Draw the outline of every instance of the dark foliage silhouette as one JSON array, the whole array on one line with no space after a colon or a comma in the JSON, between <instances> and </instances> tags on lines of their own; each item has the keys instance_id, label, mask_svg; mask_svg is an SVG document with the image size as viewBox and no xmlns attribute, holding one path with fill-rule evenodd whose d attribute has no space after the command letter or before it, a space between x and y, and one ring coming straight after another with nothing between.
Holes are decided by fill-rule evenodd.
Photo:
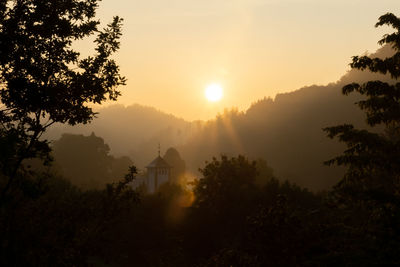
<instances>
[{"instance_id":1,"label":"dark foliage silhouette","mask_svg":"<svg viewBox=\"0 0 400 267\"><path fill-rule=\"evenodd\" d=\"M176 149L171 147L171 148L167 149L163 158L169 165L174 167L171 170L171 176L170 178L172 183L180 183L184 184L186 181L185 175L186 169L186 164L184 160L181 157L179 153Z\"/></svg>"},{"instance_id":2,"label":"dark foliage silhouette","mask_svg":"<svg viewBox=\"0 0 400 267\"><path fill-rule=\"evenodd\" d=\"M105 189L87 191L83 192L64 179L49 173L34 173L36 180L41 180L40 184L31 183L32 176L19 184L24 194L14 195L14 201L7 206L7 216L0 216L1 233L0 244L0 265L5 266L86 266L91 260L95 263L108 261L108 253L103 252L109 245L109 240L114 238L117 226L126 221L138 203L140 197L127 185L137 175L134 166L120 182L108 185ZM6 209L3 207L3 215Z\"/></svg>"},{"instance_id":3,"label":"dark foliage silhouette","mask_svg":"<svg viewBox=\"0 0 400 267\"><path fill-rule=\"evenodd\" d=\"M253 162L242 156L234 157L221 156L220 160L215 158L200 171L204 177L197 181L194 188L195 200L187 215L185 235L186 260L203 262L201 266L265 266L265 264L298 263L295 258L307 249L303 242L304 238L308 238L307 230L298 231L303 226L297 218L320 205L319 198L311 193L287 182L282 184L274 178L269 176L265 178L266 182L260 187L257 183L257 161ZM301 246L305 250L298 250Z\"/></svg>"},{"instance_id":4,"label":"dark foliage silhouette","mask_svg":"<svg viewBox=\"0 0 400 267\"><path fill-rule=\"evenodd\" d=\"M186 145L180 147L183 158L175 147L166 151L165 159L176 167L173 174L173 183L165 183L153 194L133 190L131 186L139 171L127 157L116 158L110 155L110 147L94 133L89 136L65 134L51 146L41 137L50 125L59 122L73 125L90 121L95 115L88 103L100 103L107 99L115 100L119 94L115 87L124 83L117 66L110 56L119 48L120 21L117 17L104 31L97 31L98 22L94 18L97 0L36 1L0 1L0 97L2 105L0 116L0 188L2 192L0 206L0 266L272 266L379 266L400 264L400 166L400 73L400 19L389 13L380 17L377 26L389 25L396 31L383 37L381 56L354 57L351 65L358 78L352 82L351 75L332 85L325 87L330 93L320 93L321 87L313 86L290 94L278 96L275 100L265 99L255 104L245 113L234 111L223 114L214 121L198 125L198 131ZM320 146L321 123L339 122L355 109L337 107L336 89L341 86L348 102L356 102L361 111L352 117L354 123L325 128L330 138L338 138L347 150L326 163L345 167L345 174L331 191L318 193L312 192L291 182L276 178L270 161L295 173L302 184L327 176L312 174L307 178L301 164L310 160L321 161L327 146L330 154L338 151L338 145ZM80 60L79 54L71 49L72 42L98 32L96 56ZM186 187L180 178L184 174L186 154L191 148L193 162L208 158L212 160L200 165L200 178ZM54 157L65 178L57 174L57 169L44 167L34 160L51 160L50 148L54 148ZM365 71L382 74L372 81L365 80L371 75L362 76ZM364 111L367 117L367 124L361 123L357 118ZM169 118L175 123L185 128L187 123ZM250 159L238 153L251 151ZM176 128L171 127L171 139L176 136ZM221 152L227 152L218 157L207 157ZM302 141L287 141L299 137ZM288 152L297 150L290 158ZM320 99L322 105L314 105Z\"/></svg>"},{"instance_id":5,"label":"dark foliage silhouette","mask_svg":"<svg viewBox=\"0 0 400 267\"><path fill-rule=\"evenodd\" d=\"M40 138L47 128L57 122L72 124L86 123L94 118L95 114L88 104L93 103L99 104L108 99L115 100L120 94L116 87L125 83L125 78L119 74L119 67L110 56L119 49L119 39L121 35L121 19L117 17L103 30L98 29L99 21L95 19L98 0L79 1L75 0L61 1L50 1L37 0L33 1L0 1L0 100L1 104L0 115L0 137L9 143L10 149L2 153L13 152L2 156L1 169L6 180L1 183L2 199L12 185L23 160L27 158L41 157L49 160L49 151L48 142ZM71 47L74 41L81 40L97 33L95 55L84 58Z\"/></svg>"},{"instance_id":6,"label":"dark foliage silhouette","mask_svg":"<svg viewBox=\"0 0 400 267\"><path fill-rule=\"evenodd\" d=\"M378 44L389 45L394 49L394 54L383 59L366 56L355 56L350 64L352 68L390 75L393 82L377 80L369 81L362 84L352 83L343 87L343 94L347 95L354 92L361 94L365 97L356 103L366 114L368 124L372 127L374 131L360 130L349 124L345 124L324 129L331 138L337 138L348 146L343 154L325 162L330 165L334 164L346 166L347 171L332 193L333 201L337 206L353 218L343 223L351 230L349 236L356 237L361 237L362 244L357 244L362 260L369 258L367 251L374 251L374 258L368 262L373 264L399 263L400 205L400 175L400 85L397 81L399 77L400 41L400 18L389 13L380 17L376 26L389 25L395 30L392 34L385 34Z\"/></svg>"},{"instance_id":7,"label":"dark foliage silhouette","mask_svg":"<svg viewBox=\"0 0 400 267\"><path fill-rule=\"evenodd\" d=\"M118 181L125 173L129 166L133 166L133 162L127 157L115 157L110 154L110 149L103 139L93 133L89 136L65 134L58 140L52 143L52 145L55 169L60 171L61 174L75 185L83 189L98 189L102 188L107 184Z\"/></svg>"},{"instance_id":8,"label":"dark foliage silhouette","mask_svg":"<svg viewBox=\"0 0 400 267\"><path fill-rule=\"evenodd\" d=\"M335 164L349 166L348 170L340 185L346 186L356 182L361 190L372 189L379 187L384 190L398 190L398 176L400 172L400 146L399 142L400 130L400 83L390 83L377 80L367 82L362 84L354 83L349 84L343 87L343 94L347 95L356 91L367 98L356 103L366 114L368 124L373 127L383 125L384 133L380 129L374 132L356 129L353 125L347 124L326 128L325 130L331 138L338 137L340 141L345 142L348 148L343 155L337 157L327 162L327 164ZM398 39L400 35L400 19L389 13L379 18L379 22L375 25L378 27L386 24L391 26L397 31L384 36L379 42L381 44L389 44L395 50L395 54L384 59L376 58L372 58L368 56L354 57L350 67L362 70L368 69L370 71L384 74L389 73L392 79L396 81L400 75L397 69L399 64L400 54L400 42Z\"/></svg>"},{"instance_id":9,"label":"dark foliage silhouette","mask_svg":"<svg viewBox=\"0 0 400 267\"><path fill-rule=\"evenodd\" d=\"M277 95L274 99L266 98L255 102L244 112L228 111L207 122L188 122L152 108L135 105L125 107L121 105L110 106L99 109L99 117L92 124L73 126L61 125L50 129L49 139L59 139L63 132L89 135L92 131L105 139L115 155L129 155L139 168L144 168L154 157L154 151L160 141L163 147L175 147L185 160L187 170L196 174L199 167L205 161L221 153L232 156L243 153L253 159L264 158L274 170L276 177L289 180L299 185L315 190L326 190L335 184L344 172L344 167L327 167L322 164L324 160L340 153L345 146L335 140L327 139L321 128L344 122L354 124L355 127L369 129L363 118L363 112L352 104L361 98L358 94L352 94L345 98L341 94L341 88L346 84L354 81L361 83L375 78L390 83L391 76L352 69L337 82L323 86L317 85L305 87L295 91ZM394 53L390 46L384 46L375 53L374 57L384 58Z\"/></svg>"},{"instance_id":10,"label":"dark foliage silhouette","mask_svg":"<svg viewBox=\"0 0 400 267\"><path fill-rule=\"evenodd\" d=\"M45 136L50 140L58 140L63 133L68 133L89 135L93 132L102 137L112 149L113 155L126 155L130 157L139 168L143 168L154 158L157 146L161 143L162 148L177 147L183 145L194 129L193 123L184 120L176 117L170 114L163 113L155 108L144 106L137 104L125 106L117 104L97 108L98 117L89 124L84 124L73 126L65 124L58 124L51 127Z\"/></svg>"}]
</instances>

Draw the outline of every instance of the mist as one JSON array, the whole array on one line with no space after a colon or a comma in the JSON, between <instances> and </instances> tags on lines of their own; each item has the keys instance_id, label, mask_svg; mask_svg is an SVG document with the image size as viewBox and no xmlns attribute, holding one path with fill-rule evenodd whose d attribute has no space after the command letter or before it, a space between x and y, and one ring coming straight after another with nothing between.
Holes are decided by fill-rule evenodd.
<instances>
[{"instance_id":1,"label":"mist","mask_svg":"<svg viewBox=\"0 0 400 267\"><path fill-rule=\"evenodd\" d=\"M272 167L277 178L283 181L287 180L314 191L326 190L333 186L344 175L344 168L327 166L322 163L344 151L344 145L335 140L328 139L322 129L326 127L343 123L349 123L361 128L368 128L365 115L355 104L362 97L356 94L344 97L341 92L342 87L351 81L361 83L369 80L378 79L390 81L390 77L356 70L351 70L338 81L322 86L314 85L301 88L285 94L278 94L274 99L267 97L257 100L246 110L229 109L212 120L190 122L151 107L147 107L136 104L131 106L115 105L99 109L97 119L90 124L76 127L60 126L55 127L48 132L49 139L56 140L64 133L89 135L93 133L102 138L110 148L109 155L129 157L139 169L144 170L146 165L157 155L158 143L164 152L171 147L177 149L187 163L188 176L199 175L198 170L209 159L220 154L233 156L241 154L253 159L263 158ZM373 55L382 58L392 55L393 51L388 47L384 47Z\"/></svg>"},{"instance_id":2,"label":"mist","mask_svg":"<svg viewBox=\"0 0 400 267\"><path fill-rule=\"evenodd\" d=\"M115 15L107 24L95 14L100 7L98 0L0 1L0 266L216 266L375 266L400 265L400 46L400 18L392 13L381 14L375 26L388 26L394 29L377 42L382 47L373 53L366 52L348 59L350 70L329 84L310 84L271 96L277 89L267 88L281 79L285 80L279 88L304 81L324 81L340 50L331 51L320 43L326 33L332 38L340 38L326 28L323 35L318 27L305 34L299 30L304 19L297 17L316 13L316 8L329 5L312 1L305 13L281 2L239 1L221 5L205 1L197 6L205 9L193 13L194 4L187 0L182 9L167 4L149 6L143 3L139 19L153 25L142 28L166 41L129 47L134 52L152 51L141 56L154 59L152 64L145 60L141 67L136 98L128 104L120 99L133 76L125 77L117 55L124 42L124 19ZM296 28L291 20L284 23L261 23L262 13L267 7L282 22L287 14L295 11ZM198 34L186 24L164 30L178 21L194 22L203 32ZM195 39L222 35L223 43L210 38L189 46ZM308 66L314 73L293 72L296 66ZM265 29L259 25L273 27L274 34L259 35ZM249 98L254 102L246 108L230 106L235 102L242 106ZM318 58L318 53L306 56L304 46L327 57ZM114 3L118 8L138 4L119 1ZM280 37L290 37L291 42L281 47ZM196 114L197 118L208 118L211 113L216 115L207 120L187 120ZM128 30L138 26L127 17ZM136 60L123 54L123 63ZM265 61L268 54L280 60ZM142 41L154 39L137 34ZM312 25L322 26L307 16ZM200 99L202 82L205 95ZM221 21L207 20L210 16Z\"/></svg>"}]
</instances>

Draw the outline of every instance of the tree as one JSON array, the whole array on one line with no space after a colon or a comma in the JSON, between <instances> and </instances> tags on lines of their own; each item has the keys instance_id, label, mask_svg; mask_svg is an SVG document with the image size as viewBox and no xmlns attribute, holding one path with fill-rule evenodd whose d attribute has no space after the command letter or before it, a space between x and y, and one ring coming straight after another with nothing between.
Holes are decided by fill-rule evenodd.
<instances>
[{"instance_id":1,"label":"tree","mask_svg":"<svg viewBox=\"0 0 400 267\"><path fill-rule=\"evenodd\" d=\"M184 177L186 169L186 164L184 160L181 157L179 153L175 148L171 147L166 152L163 158L164 158L167 163L171 166L172 166L171 173L171 181L175 183L185 183L185 177Z\"/></svg>"},{"instance_id":2,"label":"tree","mask_svg":"<svg viewBox=\"0 0 400 267\"><path fill-rule=\"evenodd\" d=\"M106 184L120 180L125 174L128 167L133 165L133 162L127 157L116 158L109 154L110 150L109 146L105 143L103 139L93 133L89 136L69 134L63 134L59 140L53 142L52 145L55 166L59 167L64 177L70 180L73 184L85 189L103 188Z\"/></svg>"},{"instance_id":3,"label":"tree","mask_svg":"<svg viewBox=\"0 0 400 267\"><path fill-rule=\"evenodd\" d=\"M212 162L207 163L205 167L199 170L203 176L203 177L195 183L194 191L195 197L194 207L212 207L212 210L217 214L223 212L227 212L228 209L236 210L243 205L245 200L249 198L255 189L255 181L257 173L256 162L249 162L249 160L243 156L239 155L238 157L229 158L223 155L220 160L213 158Z\"/></svg>"},{"instance_id":4,"label":"tree","mask_svg":"<svg viewBox=\"0 0 400 267\"><path fill-rule=\"evenodd\" d=\"M309 213L320 206L320 199L314 194L287 182L281 183L272 176L272 171L263 160L249 161L245 156L230 157L224 156L220 158L215 158L199 171L204 176L196 182L194 188L195 200L187 215L184 226L184 248L190 262L190 266L201 258L207 263L203 266L238 266L299 265L312 249L315 241L311 234L316 234L316 228L311 226ZM262 179L262 184L258 179L260 169L267 176Z\"/></svg>"},{"instance_id":5,"label":"tree","mask_svg":"<svg viewBox=\"0 0 400 267\"><path fill-rule=\"evenodd\" d=\"M327 165L335 164L349 167L344 177L334 188L332 202L338 208L342 211L343 223L346 227L340 231L345 233L346 239L342 241L341 248L351 247L353 260L358 255L359 260L372 264L399 263L400 226L400 119L400 84L397 80L400 76L400 18L388 13L380 17L375 27L388 25L395 29L393 33L384 35L378 44L391 46L394 52L393 56L382 59L365 56L355 56L350 64L352 68L390 75L392 83L380 81L369 81L363 84L354 83L343 86L343 94L347 95L353 92L357 92L365 97L364 99L356 103L366 114L368 125L375 130L356 129L353 125L345 124L324 129L330 138L336 137L348 146L342 155L336 157L326 162Z\"/></svg>"},{"instance_id":6,"label":"tree","mask_svg":"<svg viewBox=\"0 0 400 267\"><path fill-rule=\"evenodd\" d=\"M361 190L372 189L380 189L393 193L399 191L400 156L400 85L397 81L400 76L400 18L388 13L380 17L376 26L389 25L395 29L394 33L384 35L378 44L385 45L391 45L394 51L394 56L383 59L366 56L354 56L351 64L352 68L390 75L394 82L393 84L380 81L370 81L363 84L352 83L343 87L343 94L347 95L353 92L358 92L367 98L356 103L366 113L368 125L378 128L377 132L372 132L367 130L355 129L353 125L346 124L324 129L330 138L338 137L340 141L346 143L347 149L344 154L326 162L329 165L334 164L348 166L348 171L338 186L343 187L355 185ZM383 133L377 126L383 126Z\"/></svg>"},{"instance_id":7,"label":"tree","mask_svg":"<svg viewBox=\"0 0 400 267\"><path fill-rule=\"evenodd\" d=\"M264 186L273 179L274 179L273 169L267 164L266 160L262 158L258 158L256 161L257 172L257 176L255 182L256 184L260 186Z\"/></svg>"},{"instance_id":8,"label":"tree","mask_svg":"<svg viewBox=\"0 0 400 267\"><path fill-rule=\"evenodd\" d=\"M100 104L107 100L116 100L120 93L116 87L125 84L125 78L120 75L118 65L110 56L119 49L122 18L116 17L102 31L98 29L100 22L95 19L98 0L56 0L52 1L40 0L20 0L16 1L2 0L0 4L0 135L2 142L7 144L8 151L2 152L0 166L5 180L1 184L2 198L13 183L24 159L38 157L49 160L49 142L40 138L46 129L55 123L67 123L71 125L90 122L96 114L89 105L91 103ZM73 47L74 41L82 40L97 33L95 44L95 55L84 58Z\"/></svg>"}]
</instances>

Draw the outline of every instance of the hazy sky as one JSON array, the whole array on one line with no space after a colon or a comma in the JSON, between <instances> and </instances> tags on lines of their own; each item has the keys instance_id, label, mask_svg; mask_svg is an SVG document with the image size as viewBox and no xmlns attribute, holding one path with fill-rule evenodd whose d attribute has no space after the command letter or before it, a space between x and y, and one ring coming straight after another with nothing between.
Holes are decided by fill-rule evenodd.
<instances>
[{"instance_id":1,"label":"hazy sky","mask_svg":"<svg viewBox=\"0 0 400 267\"><path fill-rule=\"evenodd\" d=\"M291 91L307 85L318 84L325 84L336 81L347 71L351 56L374 51L378 48L377 40L390 29L386 27L375 29L374 25L380 15L390 12L400 16L400 0L130 0L102 0L98 14L103 23L111 21L113 15L118 15L124 18L123 36L121 49L116 57L121 67L121 71L128 79L127 86L121 88L123 95L118 102L126 105L134 103L156 107L161 110L189 120L202 119L210 119L225 108L237 107L241 110L245 109L253 102L266 96L274 97L277 93ZM204 89L210 83L220 83L224 89L224 97L220 102L210 103L204 98Z\"/></svg>"}]
</instances>

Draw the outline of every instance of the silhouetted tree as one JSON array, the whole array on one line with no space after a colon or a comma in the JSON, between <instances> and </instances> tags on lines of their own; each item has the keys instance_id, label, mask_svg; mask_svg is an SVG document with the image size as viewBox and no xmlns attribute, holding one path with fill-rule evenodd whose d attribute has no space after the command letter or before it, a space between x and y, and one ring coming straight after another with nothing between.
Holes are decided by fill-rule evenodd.
<instances>
[{"instance_id":1,"label":"silhouetted tree","mask_svg":"<svg viewBox=\"0 0 400 267\"><path fill-rule=\"evenodd\" d=\"M256 162L257 175L255 181L256 184L260 186L265 186L270 180L274 178L273 170L267 163L263 158L258 158Z\"/></svg>"},{"instance_id":2,"label":"silhouetted tree","mask_svg":"<svg viewBox=\"0 0 400 267\"><path fill-rule=\"evenodd\" d=\"M394 51L393 55L384 59L374 58L367 56L355 56L350 64L352 68L390 75L394 82L392 83L376 80L367 82L363 84L354 83L346 85L343 89L343 95L357 92L365 97L356 104L366 113L368 125L376 128L375 132L355 128L353 125L346 124L324 129L330 138L336 137L347 145L346 151L341 155L327 162L329 165L334 164L348 166L347 172L344 177L335 188L333 197L341 206L347 208L346 224L348 228L353 229L352 235L357 237L357 245L346 245L360 249L363 258L370 258L368 251L374 251L374 257L370 260L377 264L399 262L400 226L400 116L400 85L397 81L400 76L400 18L389 13L380 17L376 26L388 25L395 29L393 33L384 35L378 44L385 45L391 45ZM348 244L354 241L346 240Z\"/></svg>"},{"instance_id":3,"label":"silhouetted tree","mask_svg":"<svg viewBox=\"0 0 400 267\"><path fill-rule=\"evenodd\" d=\"M256 162L249 162L247 158L241 156L230 158L222 155L220 161L215 158L202 169L200 171L203 177L196 182L194 190L195 198L194 207L212 207L212 211L216 214L227 212L227 209L236 209L241 205L255 187L255 181L257 173Z\"/></svg>"},{"instance_id":4,"label":"silhouetted tree","mask_svg":"<svg viewBox=\"0 0 400 267\"><path fill-rule=\"evenodd\" d=\"M6 180L1 183L2 197L13 183L23 159L37 157L48 158L49 147L47 141L40 138L47 128L56 123L67 123L72 125L89 122L95 115L89 103L99 104L107 99L116 100L120 94L116 87L125 83L125 78L119 74L119 67L110 56L120 48L119 39L121 35L121 19L117 17L103 30L98 29L99 21L95 19L96 10L98 6L98 0L58 0L52 1L38 0L30 1L26 0L16 1L7 0L0 3L0 138L8 143L9 153L2 156L1 169ZM83 58L72 47L74 41L81 40L97 33L95 40L95 55Z\"/></svg>"},{"instance_id":5,"label":"silhouetted tree","mask_svg":"<svg viewBox=\"0 0 400 267\"><path fill-rule=\"evenodd\" d=\"M171 173L171 181L175 183L182 182L184 182L186 167L185 161L182 159L179 153L176 149L171 147L166 152L163 158L164 158L169 165L172 166Z\"/></svg>"},{"instance_id":6,"label":"silhouetted tree","mask_svg":"<svg viewBox=\"0 0 400 267\"><path fill-rule=\"evenodd\" d=\"M124 175L129 166L133 165L132 161L127 157L116 158L109 154L110 150L109 146L105 143L103 139L93 133L89 136L67 134L63 134L59 140L53 142L52 147L56 166L60 169L63 176L70 180L73 184L85 189L102 188L107 184L120 180Z\"/></svg>"},{"instance_id":7,"label":"silhouetted tree","mask_svg":"<svg viewBox=\"0 0 400 267\"><path fill-rule=\"evenodd\" d=\"M349 94L356 91L367 98L356 103L367 114L367 124L373 127L383 125L384 133L378 128L377 132L355 129L353 125L346 124L327 128L328 136L332 138L337 137L347 145L348 149L341 155L327 162L327 164L335 164L348 166L348 171L337 187L349 187L360 192L365 192L371 190L397 194L399 189L400 161L400 83L391 84L376 80L362 84L354 83L346 85L343 89L343 94ZM400 19L389 13L380 17L376 26L387 25L392 26L396 31L383 37L378 43L391 45L395 51L394 55L385 59L355 56L350 64L352 68L385 74L389 74L396 81L400 76Z\"/></svg>"},{"instance_id":8,"label":"silhouetted tree","mask_svg":"<svg viewBox=\"0 0 400 267\"><path fill-rule=\"evenodd\" d=\"M272 170L261 160L257 161L250 161L243 156L233 157L221 156L220 160L215 158L199 171L204 175L195 184L194 191L195 199L187 217L185 228L185 255L189 261L199 262L204 261L203 266L257 266L278 265L295 265L300 263L305 259L299 257L311 250L314 241L310 239L313 227L306 226L310 218L306 216L320 205L320 199L308 191L286 182L281 184L278 180L270 176ZM261 185L257 180L259 168L266 170L267 177ZM306 244L308 238L311 243ZM257 166L261 162L261 167Z\"/></svg>"},{"instance_id":9,"label":"silhouetted tree","mask_svg":"<svg viewBox=\"0 0 400 267\"><path fill-rule=\"evenodd\" d=\"M81 191L63 178L47 173L34 173L42 182L40 188L36 185L29 184L30 179L24 179L25 185L19 185L29 192L15 196L20 201L14 201L6 216L0 216L0 266L87 266L90 260L97 262L89 265L100 265L104 262L118 258L122 254L114 253L110 246L117 250L125 233L120 233L121 225L132 222L133 210L137 205L139 200L138 195L128 184L136 177L137 171L135 167L130 167L126 176L119 182L111 184L101 190ZM20 181L26 177L21 177Z\"/></svg>"},{"instance_id":10,"label":"silhouetted tree","mask_svg":"<svg viewBox=\"0 0 400 267\"><path fill-rule=\"evenodd\" d=\"M133 166L134 165L132 161L129 157L125 156L117 157L112 156L111 173L111 178L113 181L118 180L119 180L126 174L126 170L129 166Z\"/></svg>"},{"instance_id":11,"label":"silhouetted tree","mask_svg":"<svg viewBox=\"0 0 400 267\"><path fill-rule=\"evenodd\" d=\"M247 218L246 227L246 231L241 238L241 242L237 245L235 245L223 249L211 258L206 266L277 266L294 266L301 265L304 256L308 246L311 242L309 233L305 234L307 227L288 205L286 197L282 195L277 195L276 200L269 205L262 208L253 216Z\"/></svg>"}]
</instances>

